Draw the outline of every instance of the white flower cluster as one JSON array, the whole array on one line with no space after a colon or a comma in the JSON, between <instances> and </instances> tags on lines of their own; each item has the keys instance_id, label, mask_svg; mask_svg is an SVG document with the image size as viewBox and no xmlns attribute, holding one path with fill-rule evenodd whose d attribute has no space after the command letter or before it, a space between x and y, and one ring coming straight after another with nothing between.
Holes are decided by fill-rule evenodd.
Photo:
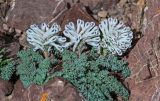
<instances>
[{"instance_id":1,"label":"white flower cluster","mask_svg":"<svg viewBox=\"0 0 160 101\"><path fill-rule=\"evenodd\" d=\"M45 50L50 51L52 47L52 46L59 50L59 51L63 51L63 48L68 48L72 46L73 46L73 51L77 51L75 50L80 46L84 46L82 45L87 44L98 49L101 48L99 47L105 48L111 52L113 54L122 55L127 49L131 47L132 40L133 36L133 33L129 27L127 27L121 22L116 19L110 18L107 19L102 21L99 25L99 27L94 25L96 24L93 22L85 22L82 20L78 19L76 24L72 23L74 22L69 22L69 24L65 25L65 28L63 32L65 37L59 36L58 34L61 30L60 26L54 23L51 27L44 23L39 26L37 25L32 25L31 24L30 29L27 30L27 41L32 45L33 45L35 50L40 49L44 51ZM102 36L101 34L102 40L100 37L100 30L102 32ZM69 39L69 41L66 40Z\"/></svg>"},{"instance_id":2,"label":"white flower cluster","mask_svg":"<svg viewBox=\"0 0 160 101\"><path fill-rule=\"evenodd\" d=\"M26 31L27 35L27 40L30 44L34 46L34 50L40 49L41 50L46 51L50 51L53 45L57 50L62 51L63 51L62 45L66 40L66 38L58 35L58 32L62 30L61 29L60 26L55 23L54 23L50 28L47 24L43 23L39 26L35 24L30 26L30 27L31 28Z\"/></svg>"},{"instance_id":3,"label":"white flower cluster","mask_svg":"<svg viewBox=\"0 0 160 101\"><path fill-rule=\"evenodd\" d=\"M133 36L133 32L132 32L130 27L126 27L123 22L119 22L117 19L111 18L109 18L105 20L100 23L99 27L103 35L101 36L103 36L101 44L101 47L106 48L113 54L122 55L127 49L131 47L132 40Z\"/></svg>"},{"instance_id":4,"label":"white flower cluster","mask_svg":"<svg viewBox=\"0 0 160 101\"><path fill-rule=\"evenodd\" d=\"M72 45L73 45L73 51L77 50L76 49L79 45L80 44L84 44L86 43L94 47L98 47L101 45L99 44L101 40L100 38L100 34L98 26L97 25L96 27L94 22L86 22L86 23L82 20L78 19L77 22L77 26L75 26L73 22L71 22L65 26L65 30L63 32L66 37L70 39L70 42L69 42L65 44L65 48L67 48Z\"/></svg>"}]
</instances>

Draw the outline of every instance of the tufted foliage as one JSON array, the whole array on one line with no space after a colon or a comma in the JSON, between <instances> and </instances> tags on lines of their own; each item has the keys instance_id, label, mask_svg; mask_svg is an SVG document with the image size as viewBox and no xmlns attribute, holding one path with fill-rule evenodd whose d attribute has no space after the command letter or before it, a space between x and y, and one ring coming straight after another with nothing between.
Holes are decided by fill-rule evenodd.
<instances>
[{"instance_id":1,"label":"tufted foliage","mask_svg":"<svg viewBox=\"0 0 160 101\"><path fill-rule=\"evenodd\" d=\"M118 21L118 19L113 18L109 18L105 20L104 20L100 23L99 27L102 33L103 38L102 39L101 45L102 47L107 49L113 54L121 55L125 52L126 52L127 49L131 47L132 40L133 36L133 32L132 32L130 27L126 27L122 21Z\"/></svg>"},{"instance_id":2,"label":"tufted foliage","mask_svg":"<svg viewBox=\"0 0 160 101\"><path fill-rule=\"evenodd\" d=\"M63 49L61 45L62 44L66 41L66 38L63 37L58 35L59 31L61 31L61 30L60 26L55 23L50 27L50 26L44 23L43 23L39 26L35 24L30 26L30 27L31 28L26 31L27 35L27 40L30 44L34 46L34 50L40 49L40 50L44 51L48 51L48 52L50 51L52 47L54 47L60 51L63 51Z\"/></svg>"},{"instance_id":3,"label":"tufted foliage","mask_svg":"<svg viewBox=\"0 0 160 101\"><path fill-rule=\"evenodd\" d=\"M82 20L78 19L77 22L77 24L72 23L74 22L69 22L69 24L65 25L65 30L63 32L66 37L69 38L70 41L66 43L65 43L64 47L67 48L73 46L73 51L77 51L75 50L80 49L82 50L82 46L85 46L85 43L89 45L97 48L98 46L99 48L100 38L100 33L97 25L96 27L94 22L85 22Z\"/></svg>"}]
</instances>

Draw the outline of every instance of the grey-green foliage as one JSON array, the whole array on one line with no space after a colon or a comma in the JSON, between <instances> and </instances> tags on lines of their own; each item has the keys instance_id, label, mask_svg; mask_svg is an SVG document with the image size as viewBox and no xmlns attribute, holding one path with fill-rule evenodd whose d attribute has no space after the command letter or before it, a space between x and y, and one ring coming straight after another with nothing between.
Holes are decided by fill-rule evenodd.
<instances>
[{"instance_id":1,"label":"grey-green foliage","mask_svg":"<svg viewBox=\"0 0 160 101\"><path fill-rule=\"evenodd\" d=\"M105 57L101 56L100 56L92 50L91 52L87 54L83 54L78 57L75 53L68 51L64 51L63 54L63 68L65 68L61 71L58 71L53 74L53 77L59 76L64 78L71 82L73 85L77 87L79 91L83 94L88 101L114 101L114 99L112 95L112 93L119 95L117 96L122 96L124 100L128 100L129 94L128 90L126 89L122 83L117 80L117 78L110 74L112 73L109 72L120 73L125 78L129 76L130 75L130 71L128 67L126 62L123 61L112 55L109 55Z\"/></svg>"},{"instance_id":2,"label":"grey-green foliage","mask_svg":"<svg viewBox=\"0 0 160 101\"><path fill-rule=\"evenodd\" d=\"M21 82L22 81L24 86L27 87L31 84L33 83L41 85L44 83L48 75L48 72L51 65L51 63L49 59L45 59L38 53L33 51L33 50L30 49L26 51L21 51L16 55L20 58L20 62L16 69L17 69L17 75L21 76L20 77Z\"/></svg>"},{"instance_id":3,"label":"grey-green foliage","mask_svg":"<svg viewBox=\"0 0 160 101\"><path fill-rule=\"evenodd\" d=\"M49 79L47 79L49 75L49 70L51 66L52 63L53 67L55 65L57 65L57 60L55 59L51 62L52 61L48 58L44 59L42 55L41 55L37 52L36 52L31 49L27 49L29 50L24 51L26 50L19 51L17 55L17 59L13 61L11 61L2 68L0 69L1 71L1 77L5 80L10 80L13 74L16 73L16 75L20 77L20 79L25 87L27 87L32 84L34 83L35 84L41 85L45 83Z\"/></svg>"},{"instance_id":4,"label":"grey-green foliage","mask_svg":"<svg viewBox=\"0 0 160 101\"><path fill-rule=\"evenodd\" d=\"M15 71L15 62L11 61L13 62L8 63L7 65L2 68L1 69L1 78L5 80L10 80L12 76Z\"/></svg>"},{"instance_id":5,"label":"grey-green foliage","mask_svg":"<svg viewBox=\"0 0 160 101\"><path fill-rule=\"evenodd\" d=\"M11 59L7 59L4 55L5 55L5 49L0 49L0 74L1 78L3 78L5 80L9 80L14 72L15 69L13 68L15 64L16 63L11 62Z\"/></svg>"}]
</instances>

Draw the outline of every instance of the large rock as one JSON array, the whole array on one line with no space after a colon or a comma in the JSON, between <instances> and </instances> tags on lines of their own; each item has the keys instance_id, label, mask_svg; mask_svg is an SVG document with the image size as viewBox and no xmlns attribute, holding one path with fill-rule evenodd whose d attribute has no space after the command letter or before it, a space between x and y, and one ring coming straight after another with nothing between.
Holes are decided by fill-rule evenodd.
<instances>
[{"instance_id":1,"label":"large rock","mask_svg":"<svg viewBox=\"0 0 160 101\"><path fill-rule=\"evenodd\" d=\"M44 22L48 23L50 22L50 23L54 22L61 23L61 17L67 8L66 7L66 2L63 0L13 0L15 1L11 3L11 7L9 11L8 10L8 15L6 17L7 24L11 27L13 27L17 29L23 30L23 31L27 29L30 25L35 23L37 23L35 24Z\"/></svg>"},{"instance_id":2,"label":"large rock","mask_svg":"<svg viewBox=\"0 0 160 101\"><path fill-rule=\"evenodd\" d=\"M72 85L64 80L64 79L57 78L55 79L54 79L48 82L49 83L45 85L44 88L44 92L47 92L49 95L50 99L52 99L54 101L81 101L83 100L81 96L76 90L73 86L74 85Z\"/></svg>"},{"instance_id":3,"label":"large rock","mask_svg":"<svg viewBox=\"0 0 160 101\"><path fill-rule=\"evenodd\" d=\"M1 101L5 100L5 96L11 94L11 93L13 89L13 84L11 82L3 80L0 78L0 101Z\"/></svg>"},{"instance_id":4,"label":"large rock","mask_svg":"<svg viewBox=\"0 0 160 101\"><path fill-rule=\"evenodd\" d=\"M132 88L131 92L131 96L129 101L160 101L160 88L159 90L160 84L160 77L155 77L157 78L153 78L136 84L137 85L133 88Z\"/></svg>"},{"instance_id":5,"label":"large rock","mask_svg":"<svg viewBox=\"0 0 160 101\"><path fill-rule=\"evenodd\" d=\"M14 2L11 2L11 7L9 11L7 12L6 21L8 26L21 30L25 31L30 25L36 23L41 23L43 22L50 23L56 22L60 25L63 20L65 11L69 10L67 9L74 6L78 3L80 3L85 7L87 8L87 12L92 13L92 12L96 12L101 9L108 9L115 8L114 6L120 1L118 0L39 0L28 0L30 1L22 0L14 0ZM74 15L73 13L70 15Z\"/></svg>"},{"instance_id":6,"label":"large rock","mask_svg":"<svg viewBox=\"0 0 160 101\"><path fill-rule=\"evenodd\" d=\"M76 23L78 18L79 19L86 21L88 21L91 22L89 21L95 22L95 20L87 13L85 8L82 4L78 3L76 4L65 13L64 19L61 25L62 29L64 29L65 24L69 24L67 23L72 22Z\"/></svg>"},{"instance_id":7,"label":"large rock","mask_svg":"<svg viewBox=\"0 0 160 101\"><path fill-rule=\"evenodd\" d=\"M132 72L132 74L130 78L128 78L129 87L131 91L131 94L130 101L160 101L160 92L159 94L160 83L159 85L160 80L159 75L160 77L160 33L159 35L160 30L160 26L158 22L160 22L160 15L158 7L160 6L160 2L157 1L159 0L156 0L152 1L146 1L145 4L144 12L143 17L141 20L142 21L141 30L144 36L138 41L130 52L126 59L129 63L129 66ZM143 5L143 1L145 0L138 0L139 4Z\"/></svg>"},{"instance_id":8,"label":"large rock","mask_svg":"<svg viewBox=\"0 0 160 101\"><path fill-rule=\"evenodd\" d=\"M22 83L20 82L22 81L18 81L15 85L15 87L12 95L10 96L12 97L8 97L7 101L41 101L41 100L45 93L46 95L47 93L46 99L53 101L81 101L84 99L81 96L74 87L73 85L72 85L68 82L61 78L54 78L53 80L49 81L46 85L42 86L32 85L27 88L24 88Z\"/></svg>"},{"instance_id":9,"label":"large rock","mask_svg":"<svg viewBox=\"0 0 160 101\"><path fill-rule=\"evenodd\" d=\"M7 97L5 101L25 101L24 98L24 93L26 90L23 85L21 81L19 80L15 83L14 88L12 94L8 97ZM27 97L27 99L28 99L28 98Z\"/></svg>"}]
</instances>

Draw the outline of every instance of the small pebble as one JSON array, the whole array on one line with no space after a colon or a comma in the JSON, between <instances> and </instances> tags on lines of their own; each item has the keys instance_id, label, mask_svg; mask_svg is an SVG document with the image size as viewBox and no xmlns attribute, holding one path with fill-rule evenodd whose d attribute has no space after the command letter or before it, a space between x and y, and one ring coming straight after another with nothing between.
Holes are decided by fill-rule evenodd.
<instances>
[{"instance_id":1,"label":"small pebble","mask_svg":"<svg viewBox=\"0 0 160 101\"><path fill-rule=\"evenodd\" d=\"M21 30L17 29L15 29L15 32L19 34L23 33L22 32Z\"/></svg>"},{"instance_id":2,"label":"small pebble","mask_svg":"<svg viewBox=\"0 0 160 101\"><path fill-rule=\"evenodd\" d=\"M94 19L98 20L98 16L96 15L92 15Z\"/></svg>"},{"instance_id":3,"label":"small pebble","mask_svg":"<svg viewBox=\"0 0 160 101\"><path fill-rule=\"evenodd\" d=\"M106 18L108 14L108 12L104 10L103 11L99 11L98 14L99 17Z\"/></svg>"},{"instance_id":4,"label":"small pebble","mask_svg":"<svg viewBox=\"0 0 160 101\"><path fill-rule=\"evenodd\" d=\"M8 31L9 33L13 33L15 31L14 28L10 28Z\"/></svg>"},{"instance_id":5,"label":"small pebble","mask_svg":"<svg viewBox=\"0 0 160 101\"><path fill-rule=\"evenodd\" d=\"M9 26L8 28L7 24L4 24L2 25L4 30L7 31L9 30Z\"/></svg>"}]
</instances>

